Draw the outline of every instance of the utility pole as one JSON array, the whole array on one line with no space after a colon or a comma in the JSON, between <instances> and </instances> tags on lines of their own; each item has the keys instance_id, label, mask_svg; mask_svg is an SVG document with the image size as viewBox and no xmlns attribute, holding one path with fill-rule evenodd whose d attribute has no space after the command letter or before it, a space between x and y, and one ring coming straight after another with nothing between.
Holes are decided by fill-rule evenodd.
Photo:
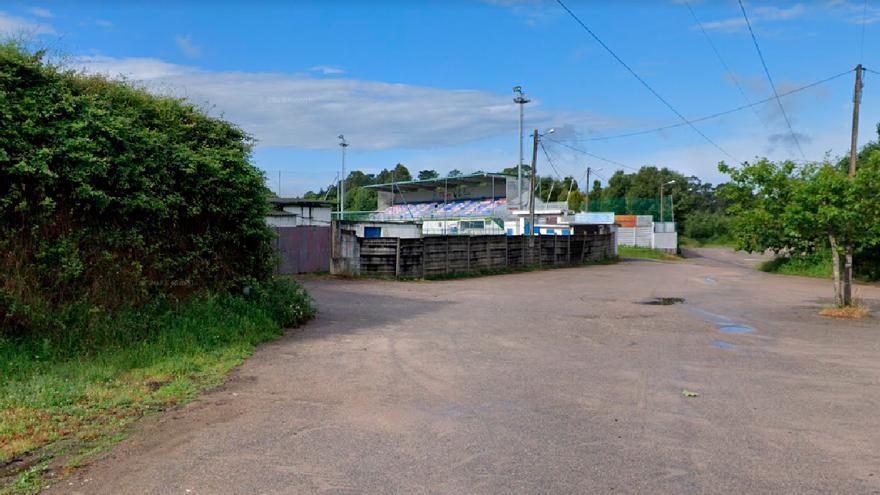
<instances>
[{"instance_id":1,"label":"utility pole","mask_svg":"<svg viewBox=\"0 0 880 495\"><path fill-rule=\"evenodd\" d=\"M585 211L589 213L590 190L591 185L590 181L591 167L587 166L586 183L586 188Z\"/></svg>"},{"instance_id":2,"label":"utility pole","mask_svg":"<svg viewBox=\"0 0 880 495\"><path fill-rule=\"evenodd\" d=\"M282 197L281 192L281 172L279 169L278 174L278 191L277 195L279 198Z\"/></svg>"},{"instance_id":3,"label":"utility pole","mask_svg":"<svg viewBox=\"0 0 880 495\"><path fill-rule=\"evenodd\" d=\"M861 100L862 84L862 74L863 68L861 64L858 64L855 69L855 77L851 142L850 159L848 174L851 181L854 180L856 172L858 151L857 146L858 141L859 109ZM853 262L853 247L851 243L847 242L844 248L845 252L843 280L843 304L847 306L852 304Z\"/></svg>"},{"instance_id":4,"label":"utility pole","mask_svg":"<svg viewBox=\"0 0 880 495\"><path fill-rule=\"evenodd\" d=\"M660 189L660 198L659 221L661 224L664 220L663 221L664 215L664 186L665 184L661 182Z\"/></svg>"},{"instance_id":5,"label":"utility pole","mask_svg":"<svg viewBox=\"0 0 880 495\"><path fill-rule=\"evenodd\" d=\"M531 179L530 181L529 206L529 236L534 236L535 214L535 189L537 153L539 144L539 138L538 129L535 129L533 136L533 149L530 175Z\"/></svg>"},{"instance_id":6,"label":"utility pole","mask_svg":"<svg viewBox=\"0 0 880 495\"><path fill-rule=\"evenodd\" d=\"M518 207L522 209L522 185L523 146L524 104L531 102L522 91L522 86L515 86L513 90L516 96L513 101L519 105L519 159L517 169L517 193L518 195L517 199Z\"/></svg>"},{"instance_id":7,"label":"utility pole","mask_svg":"<svg viewBox=\"0 0 880 495\"><path fill-rule=\"evenodd\" d=\"M346 141L343 134L340 134L337 138L341 140L339 144L342 150L342 157L340 181L338 186L339 194L339 202L340 220L344 220L344 214L345 192L344 188L345 172L345 163L346 149L349 145Z\"/></svg>"}]
</instances>

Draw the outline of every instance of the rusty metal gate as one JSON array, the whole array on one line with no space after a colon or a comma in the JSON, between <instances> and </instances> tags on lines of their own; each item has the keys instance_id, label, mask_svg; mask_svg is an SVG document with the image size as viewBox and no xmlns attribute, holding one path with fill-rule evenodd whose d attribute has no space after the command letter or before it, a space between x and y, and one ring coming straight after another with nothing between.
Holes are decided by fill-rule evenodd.
<instances>
[{"instance_id":1,"label":"rusty metal gate","mask_svg":"<svg viewBox=\"0 0 880 495\"><path fill-rule=\"evenodd\" d=\"M276 273L284 275L329 271L330 267L330 250L331 230L330 226L299 226L297 227L273 227L277 234L273 244L279 260Z\"/></svg>"}]
</instances>

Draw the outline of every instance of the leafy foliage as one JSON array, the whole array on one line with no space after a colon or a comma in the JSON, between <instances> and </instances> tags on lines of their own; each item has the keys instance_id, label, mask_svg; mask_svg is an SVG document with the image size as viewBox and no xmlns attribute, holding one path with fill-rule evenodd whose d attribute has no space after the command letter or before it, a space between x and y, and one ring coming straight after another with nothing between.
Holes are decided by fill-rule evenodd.
<instances>
[{"instance_id":1,"label":"leafy foliage","mask_svg":"<svg viewBox=\"0 0 880 495\"><path fill-rule=\"evenodd\" d=\"M144 301L158 295L186 296L203 291L234 289L270 278L272 269L271 231L264 222L267 192L261 172L249 163L252 139L234 125L212 117L182 99L158 97L123 82L75 73L44 62L40 53L30 54L12 44L0 45L0 253L0 315L5 330L60 329L63 325L51 308L83 306L95 311Z\"/></svg>"}]
</instances>

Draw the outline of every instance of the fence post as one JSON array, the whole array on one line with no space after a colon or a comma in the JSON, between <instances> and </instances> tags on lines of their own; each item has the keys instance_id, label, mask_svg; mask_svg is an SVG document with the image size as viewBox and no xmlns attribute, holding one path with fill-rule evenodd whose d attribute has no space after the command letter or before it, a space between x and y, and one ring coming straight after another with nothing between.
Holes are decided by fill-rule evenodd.
<instances>
[{"instance_id":1,"label":"fence post","mask_svg":"<svg viewBox=\"0 0 880 495\"><path fill-rule=\"evenodd\" d=\"M401 253L401 239L398 237L396 240L395 273L395 277L400 277Z\"/></svg>"},{"instance_id":2,"label":"fence post","mask_svg":"<svg viewBox=\"0 0 880 495\"><path fill-rule=\"evenodd\" d=\"M471 246L471 236L467 236L466 251L466 271L470 273Z\"/></svg>"},{"instance_id":3,"label":"fence post","mask_svg":"<svg viewBox=\"0 0 880 495\"><path fill-rule=\"evenodd\" d=\"M448 234L446 237L446 246L445 267L445 274L449 274L449 241L450 237Z\"/></svg>"},{"instance_id":4,"label":"fence post","mask_svg":"<svg viewBox=\"0 0 880 495\"><path fill-rule=\"evenodd\" d=\"M573 262L571 260L571 235L568 235L568 246L566 249L567 252L565 254L568 258L568 263L570 266ZM570 232L574 234L574 231Z\"/></svg>"}]
</instances>

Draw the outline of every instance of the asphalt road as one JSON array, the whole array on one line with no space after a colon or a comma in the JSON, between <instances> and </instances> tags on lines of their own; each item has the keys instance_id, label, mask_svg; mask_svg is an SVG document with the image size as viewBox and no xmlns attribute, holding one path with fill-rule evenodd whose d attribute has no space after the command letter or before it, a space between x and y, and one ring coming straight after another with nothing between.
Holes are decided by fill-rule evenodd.
<instances>
[{"instance_id":1,"label":"asphalt road","mask_svg":"<svg viewBox=\"0 0 880 495\"><path fill-rule=\"evenodd\" d=\"M853 322L828 319L815 315L830 296L830 282L751 271L749 255L721 250L698 250L699 258L677 263L634 261L618 264L439 282L315 280L306 283L321 309L317 320L258 351L225 385L187 406L143 421L130 438L56 487L52 492L127 494L436 493L880 493L880 324L876 318ZM880 311L880 288L860 286L857 295ZM682 297L686 303L666 306L640 304L654 297ZM682 389L699 393L699 397L683 398Z\"/></svg>"}]
</instances>

